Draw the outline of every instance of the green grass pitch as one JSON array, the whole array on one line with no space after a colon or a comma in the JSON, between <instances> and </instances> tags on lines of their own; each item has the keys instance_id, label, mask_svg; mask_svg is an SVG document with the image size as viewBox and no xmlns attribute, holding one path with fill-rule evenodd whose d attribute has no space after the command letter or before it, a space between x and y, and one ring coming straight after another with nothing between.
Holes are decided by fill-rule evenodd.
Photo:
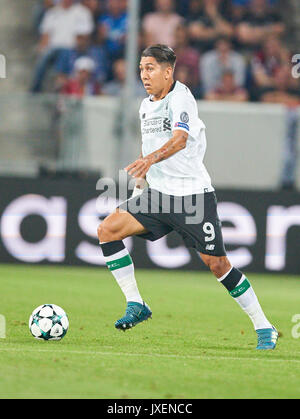
<instances>
[{"instance_id":1,"label":"green grass pitch","mask_svg":"<svg viewBox=\"0 0 300 419\"><path fill-rule=\"evenodd\" d=\"M136 271L140 290L153 312L153 319L146 322L125 333L117 331L113 323L124 314L125 300L114 279L106 268L49 267L0 265L0 313L6 317L6 339L0 339L0 398L142 398L146 399L163 398L300 398L300 339L292 338L292 316L300 312L300 280L295 277L264 275L248 275L267 315L282 334L275 351L259 352L255 350L256 336L250 321L236 303L210 273L170 271ZM65 338L59 342L47 342L35 340L29 333L28 320L32 310L45 303L54 303L64 308L69 316L70 328Z\"/></svg>"}]
</instances>

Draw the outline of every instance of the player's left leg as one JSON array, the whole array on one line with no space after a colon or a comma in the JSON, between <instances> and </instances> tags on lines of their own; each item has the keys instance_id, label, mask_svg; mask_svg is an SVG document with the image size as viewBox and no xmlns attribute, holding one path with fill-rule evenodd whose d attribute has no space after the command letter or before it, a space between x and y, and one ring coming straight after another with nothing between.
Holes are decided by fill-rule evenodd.
<instances>
[{"instance_id":1,"label":"player's left leg","mask_svg":"<svg viewBox=\"0 0 300 419\"><path fill-rule=\"evenodd\" d=\"M107 266L115 278L123 293L127 301L127 307L125 315L115 323L115 328L123 330L129 329L137 324L151 317L152 313L150 309L144 302L139 292L135 276L134 265L131 257L123 242L124 238L134 235L144 233L145 229L134 217L125 211L118 210L111 214L102 222L98 228L98 237Z\"/></svg>"},{"instance_id":2,"label":"player's left leg","mask_svg":"<svg viewBox=\"0 0 300 419\"><path fill-rule=\"evenodd\" d=\"M226 255L219 257L200 253L202 259L223 286L227 289L229 293L246 313L247 313L253 323L253 324L258 336L258 342L257 349L275 349L276 343L277 343L278 333L266 317L261 307L257 297L249 281L243 273L231 265Z\"/></svg>"}]
</instances>

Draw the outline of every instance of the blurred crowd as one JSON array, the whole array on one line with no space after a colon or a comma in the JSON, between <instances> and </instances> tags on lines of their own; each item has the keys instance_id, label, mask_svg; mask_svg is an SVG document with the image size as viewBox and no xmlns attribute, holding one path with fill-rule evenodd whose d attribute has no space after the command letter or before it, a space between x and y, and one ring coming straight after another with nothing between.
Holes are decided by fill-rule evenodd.
<instances>
[{"instance_id":1,"label":"blurred crowd","mask_svg":"<svg viewBox=\"0 0 300 419\"><path fill-rule=\"evenodd\" d=\"M177 61L175 78L188 85L197 99L238 101L258 101L272 103L282 103L292 107L298 105L300 101L299 79L292 77L291 62L294 52L289 49L285 40L288 29L279 11L279 0L141 0L141 18L139 42L140 50L151 44L160 43L167 44L175 50ZM54 91L81 97L85 95L120 95L126 77L125 46L128 21L127 0L38 0L34 15L34 22L38 40L37 45L38 56L31 88L31 92ZM136 96L146 96L137 73ZM50 72L52 76L50 85L45 82Z\"/></svg>"}]
</instances>

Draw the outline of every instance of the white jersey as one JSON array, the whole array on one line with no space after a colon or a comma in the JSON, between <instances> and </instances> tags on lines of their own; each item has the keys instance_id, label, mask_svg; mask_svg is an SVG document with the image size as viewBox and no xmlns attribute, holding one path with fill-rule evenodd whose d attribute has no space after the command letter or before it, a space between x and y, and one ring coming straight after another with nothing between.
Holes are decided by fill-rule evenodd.
<instances>
[{"instance_id":1,"label":"white jersey","mask_svg":"<svg viewBox=\"0 0 300 419\"><path fill-rule=\"evenodd\" d=\"M212 186L210 177L203 163L206 147L205 124L198 118L198 109L196 101L189 89L183 84L177 81L171 91L162 100L156 101L152 101L150 96L142 101L140 112L142 139L142 153L144 157L161 148L167 141L171 139L175 130L181 130L188 133L187 147L165 160L151 166L146 176L147 181L150 187L168 195L183 196L214 191Z\"/></svg>"}]
</instances>

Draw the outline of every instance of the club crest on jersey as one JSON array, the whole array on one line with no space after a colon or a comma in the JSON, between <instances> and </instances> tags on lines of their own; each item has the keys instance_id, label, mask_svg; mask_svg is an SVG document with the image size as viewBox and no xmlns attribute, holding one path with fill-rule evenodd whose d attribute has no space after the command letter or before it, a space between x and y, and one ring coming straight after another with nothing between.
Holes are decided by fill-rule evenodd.
<instances>
[{"instance_id":1,"label":"club crest on jersey","mask_svg":"<svg viewBox=\"0 0 300 419\"><path fill-rule=\"evenodd\" d=\"M187 112L182 112L180 116L181 122L182 122L186 124L189 122L189 116Z\"/></svg>"}]
</instances>

